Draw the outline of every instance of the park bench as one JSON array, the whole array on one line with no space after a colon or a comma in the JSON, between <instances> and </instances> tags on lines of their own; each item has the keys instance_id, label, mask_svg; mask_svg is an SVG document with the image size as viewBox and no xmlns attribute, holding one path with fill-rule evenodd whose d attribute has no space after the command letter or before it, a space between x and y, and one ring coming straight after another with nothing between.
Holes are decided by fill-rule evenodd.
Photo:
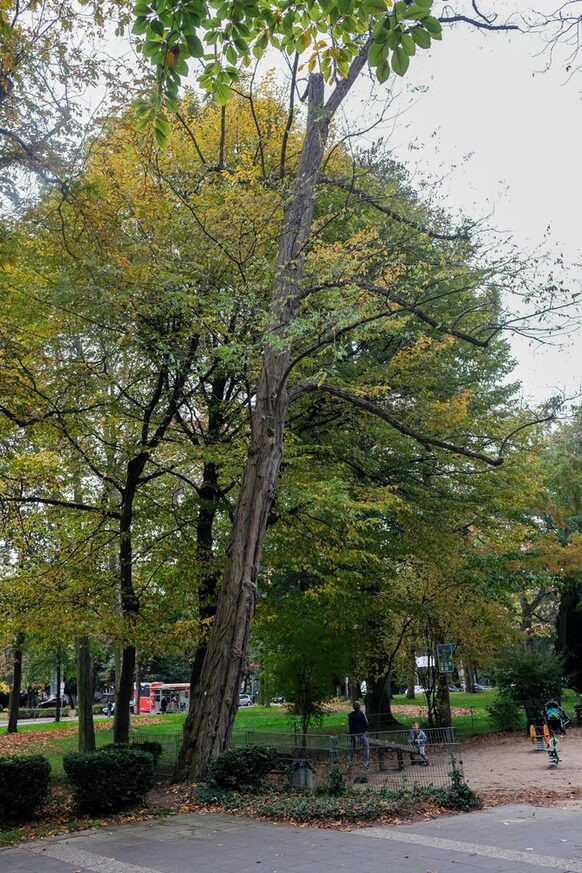
<instances>
[{"instance_id":1,"label":"park bench","mask_svg":"<svg viewBox=\"0 0 582 873\"><path fill-rule=\"evenodd\" d=\"M396 769L400 771L405 767L405 756L409 757L410 765L422 763L422 758L418 750L413 749L407 745L373 738L369 738L370 750L374 749L377 751L379 767L380 772L389 768L385 767L384 759L386 755L395 755L397 763Z\"/></svg>"}]
</instances>

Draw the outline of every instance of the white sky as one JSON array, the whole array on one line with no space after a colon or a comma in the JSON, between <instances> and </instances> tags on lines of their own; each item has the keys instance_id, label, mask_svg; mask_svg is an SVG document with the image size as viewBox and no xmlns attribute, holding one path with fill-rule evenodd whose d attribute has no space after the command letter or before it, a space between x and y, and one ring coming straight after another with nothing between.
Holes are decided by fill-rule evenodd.
<instances>
[{"instance_id":1,"label":"white sky","mask_svg":"<svg viewBox=\"0 0 582 873\"><path fill-rule=\"evenodd\" d=\"M414 171L443 180L438 191L453 212L458 209L476 218L490 215L487 224L510 234L526 253L547 249L553 258L562 251L574 292L581 277L582 245L579 214L582 207L582 71L568 81L564 50L548 72L546 47L541 35L480 33L462 24L445 30L443 41L414 57L407 75L407 89L427 85L426 93L416 93L413 106L404 92L398 103L407 111L395 122L383 125L394 155ZM532 345L520 339L512 343L518 363L516 375L523 383L525 395L540 401L562 389L571 395L579 390L582 380L578 365L582 357L582 331L578 331L569 338L558 340L555 347ZM550 13L556 0L539 0L536 8ZM362 103L354 95L354 110Z\"/></svg>"}]
</instances>

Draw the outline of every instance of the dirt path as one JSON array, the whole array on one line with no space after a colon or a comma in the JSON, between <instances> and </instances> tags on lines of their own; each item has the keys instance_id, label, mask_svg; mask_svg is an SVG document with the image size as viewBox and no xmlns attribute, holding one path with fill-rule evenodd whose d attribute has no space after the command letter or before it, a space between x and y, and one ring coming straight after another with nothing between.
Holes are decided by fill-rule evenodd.
<instances>
[{"instance_id":1,"label":"dirt path","mask_svg":"<svg viewBox=\"0 0 582 873\"><path fill-rule=\"evenodd\" d=\"M568 801L582 809L582 728L571 728L566 737L560 739L560 756L562 760L558 768L549 768L547 754L540 751L536 752L528 738L521 733L488 736L467 741L462 744L462 755L464 774L469 785L490 803L527 801L548 805L556 802Z\"/></svg>"}]
</instances>

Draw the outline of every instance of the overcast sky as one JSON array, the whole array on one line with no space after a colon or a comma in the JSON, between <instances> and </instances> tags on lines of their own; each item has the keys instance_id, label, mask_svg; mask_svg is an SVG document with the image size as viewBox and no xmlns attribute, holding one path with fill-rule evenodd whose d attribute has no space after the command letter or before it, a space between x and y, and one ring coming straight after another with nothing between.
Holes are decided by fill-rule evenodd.
<instances>
[{"instance_id":1,"label":"overcast sky","mask_svg":"<svg viewBox=\"0 0 582 873\"><path fill-rule=\"evenodd\" d=\"M488 224L510 234L527 253L547 249L553 257L563 251L574 290L578 290L582 257L581 212L582 176L582 71L569 79L566 70L566 51L560 53L548 71L546 44L540 35L483 34L462 25L446 30L444 40L416 56L407 75L407 90L417 88L413 101L403 92L398 105L406 112L394 123L389 121L383 126L395 155L414 171L444 179L439 188L453 211L459 209L477 218L490 215ZM582 330L552 348L533 346L522 340L513 343L525 395L539 401L563 389L573 395L581 386ZM536 8L549 12L556 7L547 0L539 0ZM427 85L426 93L419 93L418 86ZM354 95L354 110L360 100Z\"/></svg>"}]
</instances>

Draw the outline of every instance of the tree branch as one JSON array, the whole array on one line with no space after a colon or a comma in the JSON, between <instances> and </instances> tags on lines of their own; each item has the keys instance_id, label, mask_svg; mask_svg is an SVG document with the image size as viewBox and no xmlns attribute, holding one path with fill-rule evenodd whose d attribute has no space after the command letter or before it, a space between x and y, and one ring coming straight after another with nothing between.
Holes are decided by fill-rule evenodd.
<instances>
[{"instance_id":1,"label":"tree branch","mask_svg":"<svg viewBox=\"0 0 582 873\"><path fill-rule=\"evenodd\" d=\"M319 183L336 187L352 194L359 200L372 206L383 214L398 222L413 228L427 235L429 238L447 241L469 241L469 233L443 234L433 231L417 222L407 218L384 206L378 202L375 198L364 191L347 182L327 177L320 177Z\"/></svg>"},{"instance_id":2,"label":"tree branch","mask_svg":"<svg viewBox=\"0 0 582 873\"><path fill-rule=\"evenodd\" d=\"M381 407L363 398L328 383L305 383L293 387L289 392L289 403L293 402L306 393L322 391L345 401L385 421L394 429L417 442L429 451L431 447L440 448L452 453L461 455L496 467L502 465L504 458L500 455L495 458L480 452L476 452L439 439L424 435L402 423Z\"/></svg>"},{"instance_id":3,"label":"tree branch","mask_svg":"<svg viewBox=\"0 0 582 873\"><path fill-rule=\"evenodd\" d=\"M39 496L17 497L10 497L0 496L0 503L38 504L55 506L100 514L101 516L120 519L120 512L113 510L108 510L74 501L67 501L54 498L44 498Z\"/></svg>"}]
</instances>

